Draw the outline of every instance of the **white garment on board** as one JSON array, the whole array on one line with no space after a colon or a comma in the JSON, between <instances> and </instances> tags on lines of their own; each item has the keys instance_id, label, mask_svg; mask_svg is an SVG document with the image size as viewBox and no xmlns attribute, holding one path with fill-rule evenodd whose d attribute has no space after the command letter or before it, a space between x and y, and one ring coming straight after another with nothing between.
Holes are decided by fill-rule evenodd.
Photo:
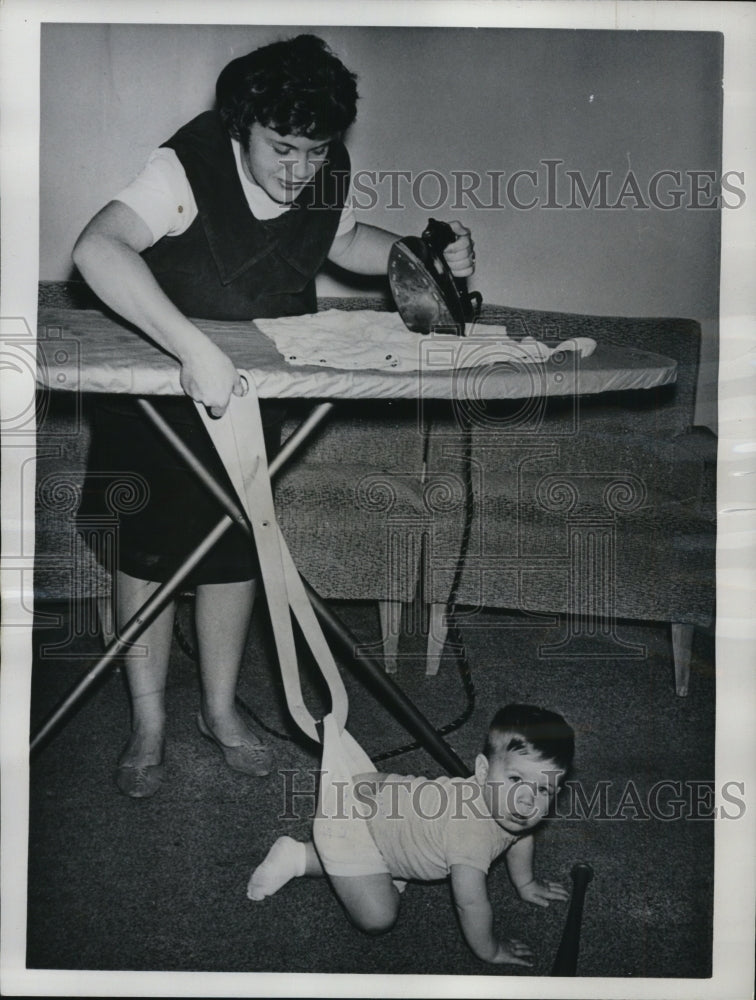
<instances>
[{"instance_id":1,"label":"white garment on board","mask_svg":"<svg viewBox=\"0 0 756 1000\"><path fill-rule=\"evenodd\" d=\"M498 363L535 364L544 362L557 352L576 351L582 357L589 357L597 347L594 339L582 337L573 338L551 346L529 337L516 340L509 337L505 325L476 324L465 337L443 334L419 335L407 329L398 313L370 310L350 310L330 309L322 312L292 317L256 319L254 324L272 340L282 357L292 366L313 366L353 370L380 369L406 372L413 371L480 367Z\"/></svg>"}]
</instances>

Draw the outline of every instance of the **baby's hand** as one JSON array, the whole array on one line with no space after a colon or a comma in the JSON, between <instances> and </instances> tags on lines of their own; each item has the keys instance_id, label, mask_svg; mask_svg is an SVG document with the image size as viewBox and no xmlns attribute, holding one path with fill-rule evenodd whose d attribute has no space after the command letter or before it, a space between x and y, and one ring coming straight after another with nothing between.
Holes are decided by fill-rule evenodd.
<instances>
[{"instance_id":1,"label":"baby's hand","mask_svg":"<svg viewBox=\"0 0 756 1000\"><path fill-rule=\"evenodd\" d=\"M549 904L549 900L558 900L563 901L567 900L569 895L566 889L559 882L545 881L534 879L525 885L518 888L518 893L521 899L546 908Z\"/></svg>"},{"instance_id":2,"label":"baby's hand","mask_svg":"<svg viewBox=\"0 0 756 1000\"><path fill-rule=\"evenodd\" d=\"M524 943L515 939L508 939L499 943L495 954L491 961L497 964L512 964L528 966L532 966L532 950Z\"/></svg>"}]
</instances>

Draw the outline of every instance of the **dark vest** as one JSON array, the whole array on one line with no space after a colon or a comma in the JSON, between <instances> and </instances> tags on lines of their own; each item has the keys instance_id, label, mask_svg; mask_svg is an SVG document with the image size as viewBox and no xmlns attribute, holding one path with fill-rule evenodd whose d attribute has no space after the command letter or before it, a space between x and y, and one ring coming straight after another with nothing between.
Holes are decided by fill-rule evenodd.
<instances>
[{"instance_id":1,"label":"dark vest","mask_svg":"<svg viewBox=\"0 0 756 1000\"><path fill-rule=\"evenodd\" d=\"M184 235L164 237L142 255L164 292L183 313L190 317L225 320L299 315L316 311L315 276L325 261L336 232L349 183L350 162L346 149L340 141L330 143L328 160L286 213L274 220L258 221L248 207L239 179L230 139L216 112L205 112L180 129L164 146L174 149L185 170L198 207L198 216Z\"/></svg>"}]
</instances>

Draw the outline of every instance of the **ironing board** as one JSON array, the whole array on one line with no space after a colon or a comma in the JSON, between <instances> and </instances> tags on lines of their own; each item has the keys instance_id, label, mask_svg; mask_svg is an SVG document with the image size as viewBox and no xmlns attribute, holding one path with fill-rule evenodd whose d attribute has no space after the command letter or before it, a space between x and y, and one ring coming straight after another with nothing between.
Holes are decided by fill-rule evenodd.
<instances>
[{"instance_id":1,"label":"ironing board","mask_svg":"<svg viewBox=\"0 0 756 1000\"><path fill-rule=\"evenodd\" d=\"M331 714L343 730L348 710L345 689L321 626L346 648L354 645L353 637L298 574L276 522L270 478L340 399L516 399L653 388L676 381L676 361L633 348L599 343L592 356L567 364L558 356L536 365L487 364L484 378L474 376L480 369L454 370L449 363L449 352L432 337L418 337L418 370L414 372L383 370L344 370L311 366L291 367L253 322L194 321L226 353L242 373L248 389L245 397L233 397L225 417L212 420L202 406L197 407L238 495L230 496L175 436L146 398L138 403L154 426L183 456L218 501L223 512L216 526L116 637L100 659L42 725L31 741L32 751L42 743L100 674L134 641L179 588L183 580L234 522L255 539L289 710L302 731L319 742L319 726L302 701L291 616L296 619L331 692ZM38 383L47 389L72 392L125 393L139 396L182 395L177 362L126 323L95 310L40 310L38 318ZM367 659L360 663L378 685L387 706L451 774L467 776L469 769L385 672ZM321 401L303 425L288 439L269 467L265 452L258 402L260 398L308 398Z\"/></svg>"},{"instance_id":2,"label":"ironing board","mask_svg":"<svg viewBox=\"0 0 756 1000\"><path fill-rule=\"evenodd\" d=\"M558 358L533 366L497 364L495 351L489 355L493 363L485 369L485 378L474 378L475 368L462 371L449 369L449 355L442 338L418 336L418 372L359 370L288 365L269 338L252 322L193 320L240 368L249 372L260 398L345 400L352 399L524 399L534 395L563 396L652 388L676 381L677 362L669 358L631 347L599 342L594 353L575 367ZM177 362L128 324L96 310L43 309L38 314L38 383L56 390L144 395L182 395Z\"/></svg>"}]
</instances>

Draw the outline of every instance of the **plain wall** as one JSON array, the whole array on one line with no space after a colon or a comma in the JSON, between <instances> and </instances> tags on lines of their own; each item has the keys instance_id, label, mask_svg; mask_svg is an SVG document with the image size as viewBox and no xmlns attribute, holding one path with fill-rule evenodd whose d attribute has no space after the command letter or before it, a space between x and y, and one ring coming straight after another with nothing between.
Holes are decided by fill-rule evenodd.
<instances>
[{"instance_id":1,"label":"plain wall","mask_svg":"<svg viewBox=\"0 0 756 1000\"><path fill-rule=\"evenodd\" d=\"M704 330L698 421L715 427L720 214L717 208L695 208L689 171L721 172L722 38L714 33L504 29L318 27L314 29L359 77L359 114L347 137L354 171L408 171L413 178L430 170L421 186L400 179L397 196L389 179L367 183L357 218L404 234L421 232L429 216L459 219L474 231L478 270L471 284L487 301L514 306L609 315L685 316L700 320ZM217 72L231 59L269 41L305 30L288 27L46 24L42 26L40 246L40 280L60 280L71 276L70 251L86 221L139 171L148 153L196 114L212 105ZM682 172L685 205L677 209L638 208L631 192L621 208L565 208L572 197L565 170L579 171L589 190L599 171L608 171L608 204L615 203L630 170L647 204L651 178L663 169ZM455 198L455 179L462 172L483 177L475 196L488 208ZM536 183L522 176L514 192L521 202L539 199L537 207L518 210L507 195L506 183L515 171L536 171ZM318 279L321 294L348 294L351 288L328 274ZM557 187L548 188L545 160L559 160ZM716 200L704 179L698 204ZM664 181L658 192L669 203L672 181ZM497 189L492 180L493 171L503 176Z\"/></svg>"}]
</instances>

